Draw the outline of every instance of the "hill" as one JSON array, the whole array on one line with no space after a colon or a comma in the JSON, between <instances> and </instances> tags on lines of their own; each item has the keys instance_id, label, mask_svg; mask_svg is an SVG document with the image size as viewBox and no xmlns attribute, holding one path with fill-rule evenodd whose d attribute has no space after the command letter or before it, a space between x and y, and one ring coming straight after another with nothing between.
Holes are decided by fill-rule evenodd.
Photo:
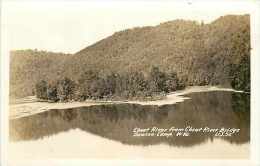
<instances>
[{"instance_id":1,"label":"hill","mask_svg":"<svg viewBox=\"0 0 260 166\"><path fill-rule=\"evenodd\" d=\"M79 80L82 75L89 70L94 70L100 73L106 73L113 72L122 73L140 71L147 75L153 66L157 66L164 72L176 72L180 80L187 85L206 85L210 84L227 86L231 85L230 73L235 66L239 65L244 58L250 56L250 19L249 15L226 15L208 24L200 23L194 21L176 20L168 22L152 27L139 27L118 32L92 45L87 47L72 55L66 55L54 53L29 50L11 52L11 63L10 94L14 96L26 96L32 94L32 88L39 79L44 79L49 81L53 81L60 77L67 77L75 81Z\"/></svg>"},{"instance_id":2,"label":"hill","mask_svg":"<svg viewBox=\"0 0 260 166\"><path fill-rule=\"evenodd\" d=\"M77 73L79 73L87 68L94 68L125 72L131 70L148 72L153 65L159 66L164 71L169 71L173 70L177 72L179 76L186 80L187 84L200 84L204 82L213 83L228 83L227 77L228 69L225 68L231 63L238 63L242 56L249 55L250 49L250 31L249 16L228 16L222 17L210 24L202 24L192 21L177 20L161 24L155 27L136 28L118 32L111 36L99 42L76 53L67 65L73 67L68 71L68 75L77 77ZM80 66L85 68L78 68Z\"/></svg>"},{"instance_id":3,"label":"hill","mask_svg":"<svg viewBox=\"0 0 260 166\"><path fill-rule=\"evenodd\" d=\"M42 80L51 80L58 77L62 73L59 73L60 69L64 67L63 65L66 60L71 56L70 54L56 53L44 51L31 50L30 49L26 50L21 50L11 51L10 56L10 97L22 97L26 96L33 95L33 90L37 81Z\"/></svg>"}]
</instances>

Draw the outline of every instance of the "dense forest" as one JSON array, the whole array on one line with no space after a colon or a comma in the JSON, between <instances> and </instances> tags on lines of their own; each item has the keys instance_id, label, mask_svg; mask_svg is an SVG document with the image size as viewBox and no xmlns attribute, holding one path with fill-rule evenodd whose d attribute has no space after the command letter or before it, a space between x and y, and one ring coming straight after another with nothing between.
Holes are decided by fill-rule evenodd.
<instances>
[{"instance_id":1,"label":"dense forest","mask_svg":"<svg viewBox=\"0 0 260 166\"><path fill-rule=\"evenodd\" d=\"M158 67L153 67L150 72L148 77L146 79L142 72L127 73L123 75L116 73L111 73L107 75L103 75L94 71L90 70L86 72L81 76L79 80L74 81L66 77L62 79L58 80L54 82L49 82L42 80L36 83L35 89L35 93L37 98L44 99L50 101L83 101L87 99L144 99L149 99L151 100L156 98L161 97L165 94L179 89L183 89L185 86L178 78L176 73L174 72L168 74L160 71Z\"/></svg>"},{"instance_id":2,"label":"dense forest","mask_svg":"<svg viewBox=\"0 0 260 166\"><path fill-rule=\"evenodd\" d=\"M168 22L152 27L139 27L118 32L92 45L85 48L74 54L70 54L54 53L45 51L29 50L19 50L11 52L10 65L10 97L22 97L36 94L40 97L50 99L54 101L79 100L83 100L89 98L120 98L126 99L140 97L152 97L189 86L198 85L219 85L227 87L232 87L239 90L250 91L250 19L249 15L229 15L223 16L208 24L201 23L194 21L176 20Z\"/></svg>"}]
</instances>

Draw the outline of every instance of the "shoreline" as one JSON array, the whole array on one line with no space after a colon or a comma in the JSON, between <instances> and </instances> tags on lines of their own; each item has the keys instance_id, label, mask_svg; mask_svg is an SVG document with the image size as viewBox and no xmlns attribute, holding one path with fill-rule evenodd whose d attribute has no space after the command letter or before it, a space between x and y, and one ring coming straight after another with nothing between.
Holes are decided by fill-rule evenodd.
<instances>
[{"instance_id":1,"label":"shoreline","mask_svg":"<svg viewBox=\"0 0 260 166\"><path fill-rule=\"evenodd\" d=\"M34 97L36 96L29 96L22 99L16 100L21 102L19 104L19 102L15 104L9 104L9 119L14 119L32 115L38 113L46 111L53 109L67 109L71 108L84 107L96 105L113 104L130 104L149 105L153 105L158 106L174 104L175 104L191 98L183 96L192 93L200 92L221 91L227 91L243 93L243 91L239 91L229 88L224 88L213 86L192 86L184 89L185 90L180 90L167 94L165 98L159 100L149 101L142 101L134 100L130 101L108 100L107 101L101 100L88 100L81 102L69 102L63 103L57 102L59 103L40 102Z\"/></svg>"}]
</instances>

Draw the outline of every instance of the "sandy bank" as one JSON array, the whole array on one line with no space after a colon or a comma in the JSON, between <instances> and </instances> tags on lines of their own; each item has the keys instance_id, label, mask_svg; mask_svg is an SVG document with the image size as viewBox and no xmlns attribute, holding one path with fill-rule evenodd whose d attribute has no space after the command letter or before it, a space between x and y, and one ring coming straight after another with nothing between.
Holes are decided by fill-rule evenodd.
<instances>
[{"instance_id":1,"label":"sandy bank","mask_svg":"<svg viewBox=\"0 0 260 166\"><path fill-rule=\"evenodd\" d=\"M170 104L175 104L179 102L183 102L185 100L190 98L183 96L190 93L198 92L219 91L227 91L242 92L240 91L236 91L232 89L208 86L194 86L192 87L187 87L186 89L174 92L167 95L164 99L153 101L94 101L90 100L83 102L74 102L60 103L38 102L35 96L30 96L23 99L16 100L16 104L10 104L9 113L9 118L12 119L18 118L50 110L51 109L64 109L89 106L95 105L114 104L127 103L145 105L156 105L158 106Z\"/></svg>"}]
</instances>

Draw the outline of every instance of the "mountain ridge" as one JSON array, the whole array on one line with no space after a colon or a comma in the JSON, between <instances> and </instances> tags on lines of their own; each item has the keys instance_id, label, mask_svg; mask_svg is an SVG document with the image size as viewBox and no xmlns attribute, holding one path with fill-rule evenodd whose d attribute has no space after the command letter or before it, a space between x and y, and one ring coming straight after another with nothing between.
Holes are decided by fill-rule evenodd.
<instances>
[{"instance_id":1,"label":"mountain ridge","mask_svg":"<svg viewBox=\"0 0 260 166\"><path fill-rule=\"evenodd\" d=\"M83 73L89 70L95 70L102 73L115 72L123 73L130 72L141 71L147 74L152 66L158 66L163 72L176 72L182 81L187 85L219 85L230 86L229 74L231 65L239 64L241 60L244 56L250 56L250 19L249 15L229 15L223 16L212 22L207 24L201 23L194 21L177 20L165 22L155 26L140 27L128 29L117 32L69 56L62 55L52 59L51 56L56 54L49 53L42 55L49 57L31 60L30 58L16 58L21 53L11 52L10 90L10 94L16 96L25 96L33 93L28 90L40 79L45 79L51 81L64 77L77 81ZM39 52L23 53L22 57L29 54L35 55ZM40 67L39 62L46 64ZM19 59L19 63L15 63L16 59ZM32 72L37 69L38 73ZM30 82L24 78L29 79L30 75ZM19 78L16 74L19 73Z\"/></svg>"}]
</instances>

